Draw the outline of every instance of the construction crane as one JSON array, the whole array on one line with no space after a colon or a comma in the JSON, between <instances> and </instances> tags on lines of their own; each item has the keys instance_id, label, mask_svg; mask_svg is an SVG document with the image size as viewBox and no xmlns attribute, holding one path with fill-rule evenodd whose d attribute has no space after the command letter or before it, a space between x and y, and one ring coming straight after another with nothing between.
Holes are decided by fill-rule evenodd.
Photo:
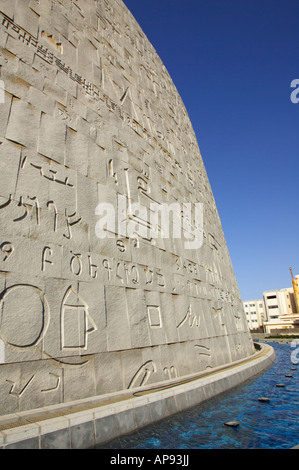
<instances>
[{"instance_id":1,"label":"construction crane","mask_svg":"<svg viewBox=\"0 0 299 470\"><path fill-rule=\"evenodd\" d=\"M291 273L293 289L295 299L296 309L297 313L299 313L299 295L298 280L298 276L296 276L296 279L294 279L292 271L292 268L289 268Z\"/></svg>"}]
</instances>

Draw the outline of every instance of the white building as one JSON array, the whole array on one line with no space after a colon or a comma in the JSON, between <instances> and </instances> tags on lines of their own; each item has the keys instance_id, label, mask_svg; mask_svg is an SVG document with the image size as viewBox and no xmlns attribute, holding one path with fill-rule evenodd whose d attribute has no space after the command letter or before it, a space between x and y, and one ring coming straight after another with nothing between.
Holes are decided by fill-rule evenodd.
<instances>
[{"instance_id":1,"label":"white building","mask_svg":"<svg viewBox=\"0 0 299 470\"><path fill-rule=\"evenodd\" d=\"M267 320L264 324L266 333L270 333L274 330L289 329L294 329L296 323L299 319L299 315L296 311L296 306L294 294L292 287L283 289L272 291L267 291L263 293L263 297L265 306Z\"/></svg>"},{"instance_id":2,"label":"white building","mask_svg":"<svg viewBox=\"0 0 299 470\"><path fill-rule=\"evenodd\" d=\"M265 312L265 308L263 299L259 300L255 300L243 301L244 310L245 312L250 331L254 331L259 329L263 329L263 325L266 320Z\"/></svg>"},{"instance_id":3,"label":"white building","mask_svg":"<svg viewBox=\"0 0 299 470\"><path fill-rule=\"evenodd\" d=\"M292 279L293 287L270 291L263 292L263 300L253 300L243 301L244 309L249 327L250 331L263 331L266 333L275 333L275 330L292 330L296 329L296 334L299 330L299 314L298 310L299 300L298 288L299 280L299 276L298 274L294 280L292 274Z\"/></svg>"}]
</instances>

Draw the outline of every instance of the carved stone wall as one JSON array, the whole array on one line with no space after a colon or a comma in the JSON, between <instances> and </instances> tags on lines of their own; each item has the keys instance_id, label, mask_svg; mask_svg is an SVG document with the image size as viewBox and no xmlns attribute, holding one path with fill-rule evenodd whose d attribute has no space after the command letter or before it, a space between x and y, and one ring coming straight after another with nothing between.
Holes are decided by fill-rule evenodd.
<instances>
[{"instance_id":1,"label":"carved stone wall","mask_svg":"<svg viewBox=\"0 0 299 470\"><path fill-rule=\"evenodd\" d=\"M185 108L169 75L151 44L121 0L0 0L0 54L1 78L5 91L0 109L0 414L7 414L154 383L197 372L246 357L253 353L253 346L213 196L193 130ZM125 222L137 224L136 237L123 236L121 229L100 239L96 233L98 203L109 203L115 208L134 201L149 211L152 203L166 204L203 203L203 242L199 249L186 249L184 238L142 236L138 230L147 221L129 214Z\"/></svg>"}]
</instances>

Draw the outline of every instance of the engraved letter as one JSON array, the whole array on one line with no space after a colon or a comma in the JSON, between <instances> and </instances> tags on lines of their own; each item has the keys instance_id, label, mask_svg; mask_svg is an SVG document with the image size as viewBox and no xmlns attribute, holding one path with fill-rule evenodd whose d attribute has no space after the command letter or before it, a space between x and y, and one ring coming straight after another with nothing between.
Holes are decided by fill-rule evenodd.
<instances>
[{"instance_id":1,"label":"engraved letter","mask_svg":"<svg viewBox=\"0 0 299 470\"><path fill-rule=\"evenodd\" d=\"M47 259L47 251L49 254L49 256L52 256L52 251L50 247L46 246L43 250L42 257L42 269L43 273L45 271L45 267L46 263L53 265L53 262L51 260Z\"/></svg>"}]
</instances>

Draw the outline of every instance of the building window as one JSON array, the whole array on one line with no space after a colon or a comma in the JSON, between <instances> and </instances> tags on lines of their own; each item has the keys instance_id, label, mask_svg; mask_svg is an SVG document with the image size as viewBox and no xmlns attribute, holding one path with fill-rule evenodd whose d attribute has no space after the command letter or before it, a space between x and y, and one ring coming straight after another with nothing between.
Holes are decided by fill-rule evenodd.
<instances>
[{"instance_id":1,"label":"building window","mask_svg":"<svg viewBox=\"0 0 299 470\"><path fill-rule=\"evenodd\" d=\"M271 309L278 308L278 305L273 305L275 306L270 306L267 308Z\"/></svg>"},{"instance_id":2,"label":"building window","mask_svg":"<svg viewBox=\"0 0 299 470\"><path fill-rule=\"evenodd\" d=\"M267 296L267 299L275 299L278 297L275 295L270 295L272 296Z\"/></svg>"}]
</instances>

